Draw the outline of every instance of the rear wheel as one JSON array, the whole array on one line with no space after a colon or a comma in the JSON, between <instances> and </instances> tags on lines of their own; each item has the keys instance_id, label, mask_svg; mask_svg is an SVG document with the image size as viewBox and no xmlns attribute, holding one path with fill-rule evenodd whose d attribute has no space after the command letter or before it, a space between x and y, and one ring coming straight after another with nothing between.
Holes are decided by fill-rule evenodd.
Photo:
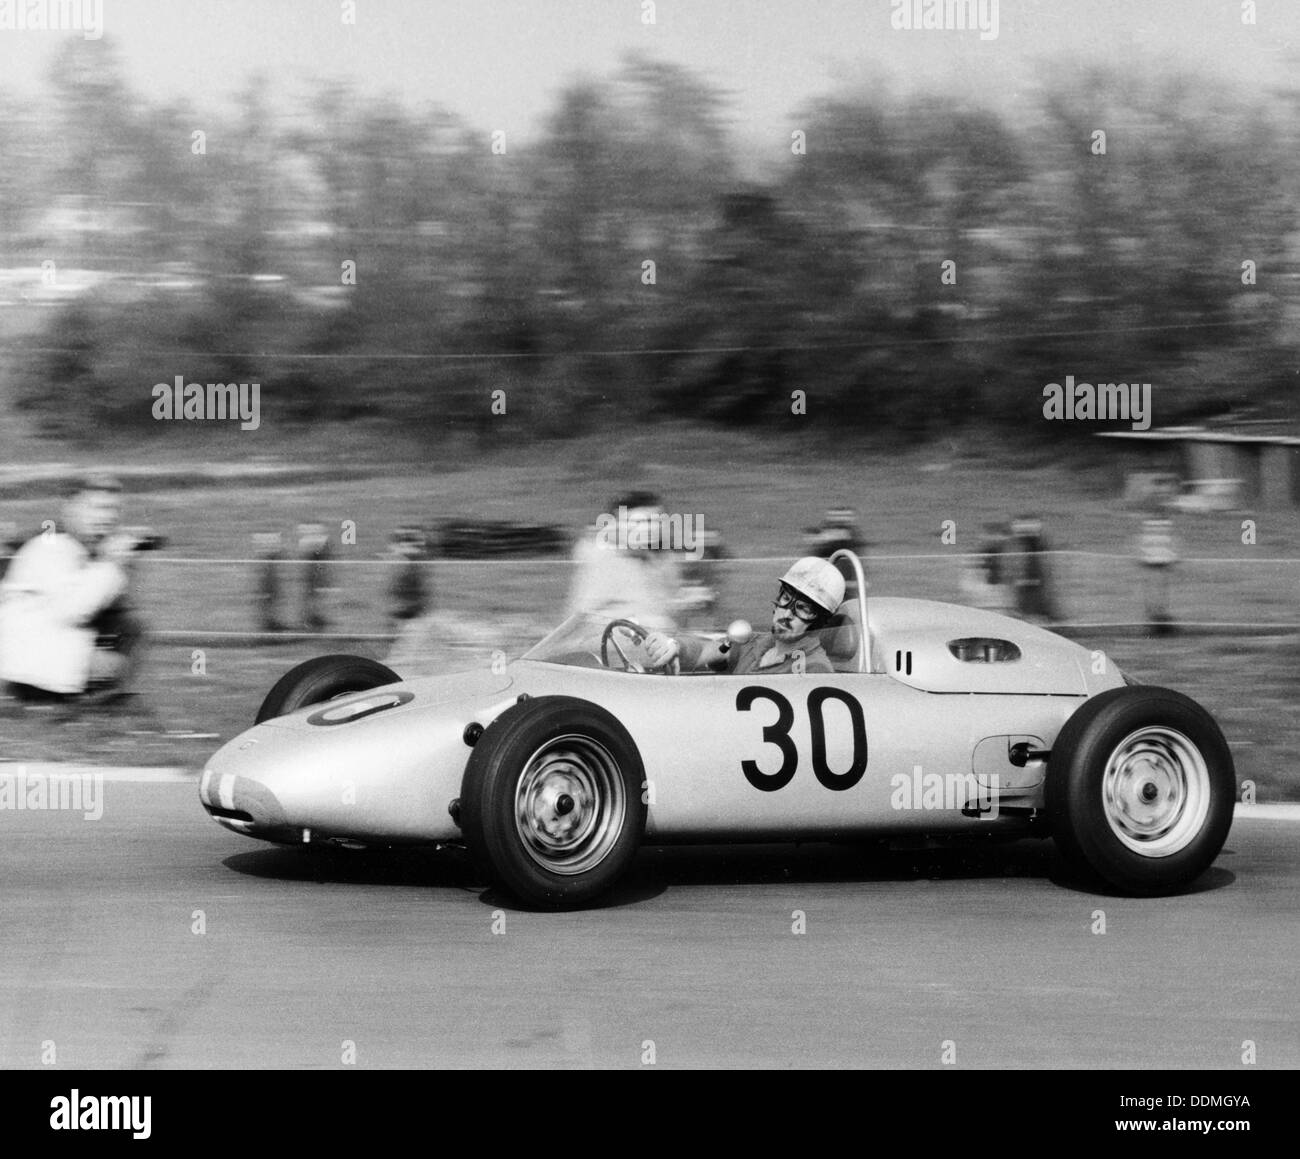
<instances>
[{"instance_id":1,"label":"rear wheel","mask_svg":"<svg viewBox=\"0 0 1300 1159\"><path fill-rule=\"evenodd\" d=\"M1045 801L1053 837L1067 864L1076 872L1126 893L1151 896L1174 892L1199 876L1218 856L1231 824L1236 786L1231 753L1216 722L1201 706L1179 693L1146 685L1111 690L1086 702L1064 725L1050 752Z\"/></svg>"},{"instance_id":2,"label":"rear wheel","mask_svg":"<svg viewBox=\"0 0 1300 1159\"><path fill-rule=\"evenodd\" d=\"M557 910L583 905L607 889L622 875L635 855L645 828L646 806L642 799L643 766L637 749L621 723L599 706L571 697L551 696L525 700L511 707L482 733L468 762L461 792L461 824L468 848L487 876L528 904Z\"/></svg>"},{"instance_id":3,"label":"rear wheel","mask_svg":"<svg viewBox=\"0 0 1300 1159\"><path fill-rule=\"evenodd\" d=\"M266 696L258 712L255 724L346 694L365 691L401 681L401 677L384 665L368 658L349 655L330 655L309 660L293 668L280 679Z\"/></svg>"}]
</instances>

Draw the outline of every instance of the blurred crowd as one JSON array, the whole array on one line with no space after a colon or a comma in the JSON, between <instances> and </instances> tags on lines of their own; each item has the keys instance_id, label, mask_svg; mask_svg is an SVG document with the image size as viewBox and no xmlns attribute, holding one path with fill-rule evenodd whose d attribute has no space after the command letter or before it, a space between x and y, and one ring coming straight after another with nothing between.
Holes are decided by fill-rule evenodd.
<instances>
[{"instance_id":1,"label":"blurred crowd","mask_svg":"<svg viewBox=\"0 0 1300 1159\"><path fill-rule=\"evenodd\" d=\"M146 635L133 581L140 553L165 542L151 530L121 526L122 490L116 479L96 475L79 481L65 493L60 522L47 520L37 533L24 536L14 524L0 524L0 683L19 701L60 700L112 703L130 695ZM637 489L614 498L609 510L578 534L572 550L572 573L564 612L635 621L649 631L716 630L731 613L723 587L726 561L734 558L719 532L669 515L657 493ZM260 636L299 632L317 635L349 627L338 619L335 556L326 524L304 521L292 532L262 529L254 534L253 627ZM1061 623L1063 614L1054 576L1052 548L1038 515L1022 514L1011 520L986 522L978 552L963 554L960 602L1043 624ZM388 660L397 663L418 653L423 642L467 630L466 621L437 610L431 565L439 556L436 534L420 526L400 526L391 531L385 550L385 604L393 645ZM1155 501L1144 511L1134 544L1147 624L1156 634L1174 631L1171 578L1180 558L1169 506ZM857 554L869 574L868 543L851 506L830 507L789 553L826 559L842 548Z\"/></svg>"},{"instance_id":2,"label":"blurred crowd","mask_svg":"<svg viewBox=\"0 0 1300 1159\"><path fill-rule=\"evenodd\" d=\"M1041 519L1034 515L1023 515L1010 522L990 521L984 524L984 538L978 555L968 559L961 580L962 596L973 606L1014 615L1040 623L1054 622L1059 618L1049 554L1050 547L1043 532Z\"/></svg>"}]
</instances>

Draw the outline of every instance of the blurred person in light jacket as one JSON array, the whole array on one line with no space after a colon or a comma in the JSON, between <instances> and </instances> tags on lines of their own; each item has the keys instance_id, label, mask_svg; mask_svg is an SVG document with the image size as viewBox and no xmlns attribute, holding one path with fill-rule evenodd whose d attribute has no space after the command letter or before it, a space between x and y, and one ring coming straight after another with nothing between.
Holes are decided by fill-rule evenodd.
<instances>
[{"instance_id":1,"label":"blurred person in light jacket","mask_svg":"<svg viewBox=\"0 0 1300 1159\"><path fill-rule=\"evenodd\" d=\"M65 504L63 524L49 523L43 532L28 540L15 554L0 586L0 676L21 699L67 696L122 688L135 669L143 632L128 603L132 561L141 540L119 528L120 484L101 475L82 482Z\"/></svg>"},{"instance_id":2,"label":"blurred person in light jacket","mask_svg":"<svg viewBox=\"0 0 1300 1159\"><path fill-rule=\"evenodd\" d=\"M602 516L594 529L578 541L574 554L575 568L565 616L585 612L607 619L628 619L648 629L672 631L678 627L678 617L686 603L676 545L664 542L663 508L658 496L648 491L633 491L614 502L613 511Z\"/></svg>"}]
</instances>

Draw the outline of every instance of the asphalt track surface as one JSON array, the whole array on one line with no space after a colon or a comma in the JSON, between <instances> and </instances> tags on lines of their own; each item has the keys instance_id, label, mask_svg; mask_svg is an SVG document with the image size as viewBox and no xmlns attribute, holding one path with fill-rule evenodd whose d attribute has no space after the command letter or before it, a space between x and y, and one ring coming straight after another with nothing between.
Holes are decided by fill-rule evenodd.
<instances>
[{"instance_id":1,"label":"asphalt track surface","mask_svg":"<svg viewBox=\"0 0 1300 1159\"><path fill-rule=\"evenodd\" d=\"M54 1065L71 1068L586 1067L645 1067L678 1067L945 1067L941 1053L952 1042L956 1067L1240 1067L1243 1040L1255 1042L1259 1068L1300 1066L1297 823L1239 817L1216 866L1187 894L1153 901L1103 896L1062 885L1051 845L1039 841L967 851L873 853L842 846L645 849L629 880L601 908L566 914L529 913L482 886L463 857L448 852L333 853L267 846L227 832L207 818L197 800L195 776L157 783L106 782L103 817L93 822L72 811L0 811L0 1066L37 1069L54 1043ZM1102 909L1106 932L1092 932Z\"/></svg>"}]
</instances>

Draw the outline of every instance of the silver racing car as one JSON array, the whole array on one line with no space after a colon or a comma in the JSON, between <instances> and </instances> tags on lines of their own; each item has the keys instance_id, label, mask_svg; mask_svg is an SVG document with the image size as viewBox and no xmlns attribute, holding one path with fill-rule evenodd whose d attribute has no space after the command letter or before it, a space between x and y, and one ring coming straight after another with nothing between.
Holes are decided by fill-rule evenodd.
<instances>
[{"instance_id":1,"label":"silver racing car","mask_svg":"<svg viewBox=\"0 0 1300 1159\"><path fill-rule=\"evenodd\" d=\"M1134 683L1104 656L1031 624L988 612L917 599L870 597L856 555L840 550L831 558L846 580L847 598L819 636L834 671L774 675L654 672L637 657L646 632L632 621L572 617L508 666L407 681L374 660L335 654L297 665L270 690L252 728L225 744L208 762L201 778L200 801L218 823L246 836L285 843L464 845L488 878L527 904L553 909L584 905L618 880L643 843L786 841L977 835L1053 838L1074 877L1135 896L1167 894L1184 887L1209 867L1223 846L1232 818L1236 779L1228 745L1212 716L1180 692ZM743 642L749 626L737 622L729 638Z\"/></svg>"}]
</instances>

